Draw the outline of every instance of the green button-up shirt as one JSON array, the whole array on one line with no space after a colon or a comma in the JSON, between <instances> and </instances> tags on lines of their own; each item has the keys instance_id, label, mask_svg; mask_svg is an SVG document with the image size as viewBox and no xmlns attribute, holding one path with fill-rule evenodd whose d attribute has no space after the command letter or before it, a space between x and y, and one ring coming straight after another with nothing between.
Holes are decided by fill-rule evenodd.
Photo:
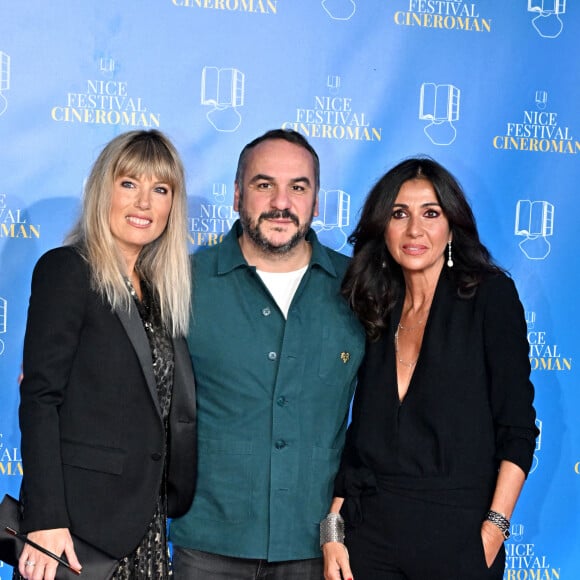
<instances>
[{"instance_id":1,"label":"green button-up shirt","mask_svg":"<svg viewBox=\"0 0 580 580\"><path fill-rule=\"evenodd\" d=\"M312 248L311 262L295 294L286 320L254 269L244 260L238 241L241 229L238 221L220 245L200 251L194 257L194 290L192 323L188 340L196 379L198 408L199 472L195 499L189 513L171 523L171 539L176 545L234 557L267 559L271 561L296 560L320 556L318 525L330 506L334 477L338 467L356 375L364 350L364 332L338 291L349 259L321 245L312 230L307 238Z\"/></svg>"}]
</instances>

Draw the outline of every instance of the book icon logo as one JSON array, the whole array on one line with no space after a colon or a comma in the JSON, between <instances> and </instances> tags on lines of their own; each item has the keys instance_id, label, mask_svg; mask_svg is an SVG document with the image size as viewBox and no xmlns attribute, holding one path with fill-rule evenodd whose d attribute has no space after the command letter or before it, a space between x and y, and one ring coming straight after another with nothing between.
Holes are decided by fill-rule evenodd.
<instances>
[{"instance_id":1,"label":"book icon logo","mask_svg":"<svg viewBox=\"0 0 580 580\"><path fill-rule=\"evenodd\" d=\"M218 132L235 132L241 124L242 118L237 109L244 105L245 74L234 68L219 68L211 66L207 66L202 69L201 88L201 104L212 108L206 115L209 122Z\"/></svg>"},{"instance_id":2,"label":"book icon logo","mask_svg":"<svg viewBox=\"0 0 580 580\"><path fill-rule=\"evenodd\" d=\"M532 20L532 24L540 37L549 39L556 38L561 34L564 24L560 16L566 12L566 0L528 0L528 12L538 13Z\"/></svg>"},{"instance_id":3,"label":"book icon logo","mask_svg":"<svg viewBox=\"0 0 580 580\"><path fill-rule=\"evenodd\" d=\"M438 84L427 82L421 85L420 96L420 104L419 119L429 121L429 122L424 128L424 132L433 144L446 146L454 142L456 135L456 129L453 123L459 119L460 98L461 90L452 84Z\"/></svg>"},{"instance_id":4,"label":"book icon logo","mask_svg":"<svg viewBox=\"0 0 580 580\"><path fill-rule=\"evenodd\" d=\"M11 59L9 55L2 51L0 51L0 116L7 110L8 102L4 94L4 92L10 89L10 73Z\"/></svg>"},{"instance_id":5,"label":"book icon logo","mask_svg":"<svg viewBox=\"0 0 580 580\"><path fill-rule=\"evenodd\" d=\"M516 236L521 236L525 238L519 243L519 247L529 260L543 260L548 256L551 250L551 245L547 238L553 235L554 209L554 205L546 201L519 200L516 207L515 226L514 232Z\"/></svg>"}]
</instances>

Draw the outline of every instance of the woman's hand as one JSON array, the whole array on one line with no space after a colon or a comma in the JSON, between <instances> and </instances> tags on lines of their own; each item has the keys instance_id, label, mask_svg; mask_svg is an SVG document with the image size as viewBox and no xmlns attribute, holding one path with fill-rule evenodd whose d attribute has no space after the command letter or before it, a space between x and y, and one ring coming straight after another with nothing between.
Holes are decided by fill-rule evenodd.
<instances>
[{"instance_id":1,"label":"woman's hand","mask_svg":"<svg viewBox=\"0 0 580 580\"><path fill-rule=\"evenodd\" d=\"M322 549L324 558L324 576L325 580L353 580L353 576L350 568L348 552L345 545L339 542L328 542L323 545Z\"/></svg>"},{"instance_id":2,"label":"woman's hand","mask_svg":"<svg viewBox=\"0 0 580 580\"><path fill-rule=\"evenodd\" d=\"M19 559L19 564L18 569L23 578L30 580L54 580L59 562L37 550L28 544L25 544ZM58 556L65 554L67 560L72 567L81 570L81 565L77 558L74 548L72 538L68 528L40 530L29 533L28 538Z\"/></svg>"},{"instance_id":3,"label":"woman's hand","mask_svg":"<svg viewBox=\"0 0 580 580\"><path fill-rule=\"evenodd\" d=\"M481 535L487 567L490 568L495 560L504 541L504 536L496 525L488 521L484 521L481 528Z\"/></svg>"}]
</instances>

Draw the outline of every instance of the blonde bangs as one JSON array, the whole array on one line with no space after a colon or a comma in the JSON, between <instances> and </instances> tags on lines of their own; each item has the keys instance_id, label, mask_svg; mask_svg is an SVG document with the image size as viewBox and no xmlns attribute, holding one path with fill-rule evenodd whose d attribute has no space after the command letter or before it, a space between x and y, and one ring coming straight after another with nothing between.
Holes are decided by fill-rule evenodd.
<instances>
[{"instance_id":1,"label":"blonde bangs","mask_svg":"<svg viewBox=\"0 0 580 580\"><path fill-rule=\"evenodd\" d=\"M120 155L113 172L113 181L122 176L154 178L168 184L173 190L180 189L183 185L179 182L181 171L176 164L174 154L160 141L135 139Z\"/></svg>"}]
</instances>

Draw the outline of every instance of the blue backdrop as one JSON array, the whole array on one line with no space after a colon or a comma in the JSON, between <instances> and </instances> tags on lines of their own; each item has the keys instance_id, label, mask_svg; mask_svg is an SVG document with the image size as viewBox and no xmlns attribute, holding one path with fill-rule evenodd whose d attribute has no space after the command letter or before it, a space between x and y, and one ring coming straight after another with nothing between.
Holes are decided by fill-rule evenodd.
<instances>
[{"instance_id":1,"label":"blue backdrop","mask_svg":"<svg viewBox=\"0 0 580 580\"><path fill-rule=\"evenodd\" d=\"M533 468L513 518L505 580L580 579L580 396L576 363L580 318L577 297L579 259L575 247L575 211L580 179L580 6L571 0L477 0L473 2L434 0L174 0L77 2L4 0L0 5L0 493L17 494L22 473L17 415L19 371L31 272L39 255L60 243L77 214L83 182L98 152L116 134L134 128L160 128L172 138L186 162L191 250L218 242L237 217L232 207L235 164L242 145L271 127L292 127L307 136L320 154L322 168L321 215L314 225L324 243L349 254L346 242L368 189L389 167L410 154L427 153L456 173L470 197L484 242L515 279L526 311L540 435ZM0 580L11 577L9 568L0 566Z\"/></svg>"}]
</instances>

